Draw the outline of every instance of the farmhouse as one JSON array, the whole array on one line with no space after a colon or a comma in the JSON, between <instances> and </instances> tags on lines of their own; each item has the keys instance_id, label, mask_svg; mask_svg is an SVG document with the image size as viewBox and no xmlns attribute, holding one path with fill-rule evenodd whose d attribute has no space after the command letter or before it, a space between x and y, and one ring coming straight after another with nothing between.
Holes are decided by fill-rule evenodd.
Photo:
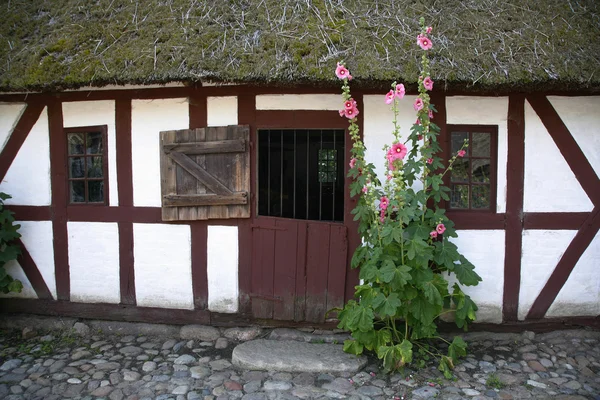
<instances>
[{"instance_id":1,"label":"farmhouse","mask_svg":"<svg viewBox=\"0 0 600 400\"><path fill-rule=\"evenodd\" d=\"M479 305L478 322L515 324L519 321L596 319L600 312L600 59L600 4L594 0L533 2L491 0L477 1L274 1L201 2L186 0L131 2L65 0L36 2L20 0L3 3L0 35L0 190L13 196L6 203L21 226L22 255L6 269L24 283L23 291L0 300L2 311L175 323L324 322L325 312L352 297L359 273L350 269L350 259L360 240L351 210L357 200L349 195L347 119L340 117L340 82L333 73L336 63L343 59L354 77L352 82L368 159L383 171L383 146L391 141L391 112L383 100L392 80L405 83L408 97L401 105L399 124L407 135L415 118L410 97L415 95L420 53L415 41L421 15L433 27L432 74L435 84L432 96L446 159L466 138L470 144L467 154L446 178L453 195L444 207L458 229L457 245L484 279L479 286L464 288Z\"/></svg>"}]
</instances>

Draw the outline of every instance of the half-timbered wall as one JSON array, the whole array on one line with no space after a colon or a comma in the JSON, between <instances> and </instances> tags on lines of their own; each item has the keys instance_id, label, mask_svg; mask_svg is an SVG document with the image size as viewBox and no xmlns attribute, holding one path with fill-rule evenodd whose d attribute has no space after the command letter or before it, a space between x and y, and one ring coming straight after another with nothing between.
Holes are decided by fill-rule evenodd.
<instances>
[{"instance_id":1,"label":"half-timbered wall","mask_svg":"<svg viewBox=\"0 0 600 400\"><path fill-rule=\"evenodd\" d=\"M14 196L8 202L20 220L24 255L8 266L9 272L25 283L23 293L9 296L46 300L37 308L29 303L2 303L10 309L53 313L58 311L88 316L97 311L76 304L104 304L105 316L144 319L161 309L172 310L172 314L160 314L164 320L186 321L211 321L209 312L249 314L252 221L224 220L165 223L160 220L161 186L159 131L214 126L261 123L269 126L268 118L279 118L277 125L294 127L293 110L337 112L341 105L338 94L285 91L231 86L196 89L182 87L142 90L114 90L25 97L0 95L0 158L1 190ZM496 323L545 317L594 316L600 315L600 237L598 233L600 198L600 97L532 96L514 95L501 97L449 96L435 93L432 99L439 111L434 120L445 131L446 124L498 126L496 211L487 215L449 212L457 227L459 238L455 240L462 253L474 263L484 282L466 290L480 306L479 321ZM107 206L68 206L63 177L49 171L62 168L62 127L107 125L109 202ZM363 104L360 116L368 158L383 173L383 145L391 143L392 115L381 94L356 94L357 101ZM416 118L409 96L400 105L399 125L405 135ZM345 283L346 299L351 293L356 274L349 274ZM70 300L73 312L61 303L53 300Z\"/></svg>"}]
</instances>

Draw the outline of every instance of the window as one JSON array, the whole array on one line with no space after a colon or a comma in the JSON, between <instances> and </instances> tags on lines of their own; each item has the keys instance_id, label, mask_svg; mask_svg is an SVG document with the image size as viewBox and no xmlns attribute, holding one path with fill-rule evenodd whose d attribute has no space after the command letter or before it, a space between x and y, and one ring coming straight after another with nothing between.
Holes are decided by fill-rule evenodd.
<instances>
[{"instance_id":1,"label":"window","mask_svg":"<svg viewBox=\"0 0 600 400\"><path fill-rule=\"evenodd\" d=\"M258 152L258 215L299 219L332 221L343 221L344 195L344 142L345 130L298 130L287 129L283 130L258 130L259 147Z\"/></svg>"},{"instance_id":2,"label":"window","mask_svg":"<svg viewBox=\"0 0 600 400\"><path fill-rule=\"evenodd\" d=\"M91 127L66 128L65 132L67 136L67 154L69 202L73 204L107 204L108 195L107 172L107 131L106 126L95 126Z\"/></svg>"},{"instance_id":3,"label":"window","mask_svg":"<svg viewBox=\"0 0 600 400\"><path fill-rule=\"evenodd\" d=\"M462 149L466 152L463 157L458 157L449 174L450 200L448 208L452 210L495 211L496 207L496 178L497 156L497 127L472 125L466 126L456 126L448 125L450 145L450 158Z\"/></svg>"}]
</instances>

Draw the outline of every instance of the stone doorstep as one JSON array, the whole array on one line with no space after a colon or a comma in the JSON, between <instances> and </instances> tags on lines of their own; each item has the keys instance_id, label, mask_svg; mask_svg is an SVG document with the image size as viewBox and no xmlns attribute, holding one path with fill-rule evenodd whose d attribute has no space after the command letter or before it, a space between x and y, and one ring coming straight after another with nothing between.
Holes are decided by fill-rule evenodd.
<instances>
[{"instance_id":1,"label":"stone doorstep","mask_svg":"<svg viewBox=\"0 0 600 400\"><path fill-rule=\"evenodd\" d=\"M367 363L367 357L348 354L343 352L343 346L335 344L325 344L309 343L292 340L275 340L257 339L240 344L233 349L232 362L236 367L252 370L321 373L355 373L362 369Z\"/></svg>"}]
</instances>

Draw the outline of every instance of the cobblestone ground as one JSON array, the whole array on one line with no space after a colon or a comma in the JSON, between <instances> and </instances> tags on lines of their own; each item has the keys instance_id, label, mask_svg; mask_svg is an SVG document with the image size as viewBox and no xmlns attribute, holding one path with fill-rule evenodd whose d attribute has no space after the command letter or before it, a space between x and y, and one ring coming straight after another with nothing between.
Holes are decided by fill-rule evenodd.
<instances>
[{"instance_id":1,"label":"cobblestone ground","mask_svg":"<svg viewBox=\"0 0 600 400\"><path fill-rule=\"evenodd\" d=\"M521 334L474 334L468 338L469 356L456 367L454 380L447 380L432 366L419 371L407 370L391 375L382 374L375 359L363 371L347 375L248 371L238 370L230 363L233 347L241 340L268 336L272 332L255 328L221 330L211 327L198 327L191 331L181 331L176 339L137 335L108 334L79 323L69 332L41 332L26 328L22 331L3 331L0 337L0 399L54 399L71 398L80 399L107 398L112 400L131 399L236 399L251 400L274 399L426 399L433 398L449 400L468 399L600 399L600 332L580 331L565 331L539 335L528 332ZM314 335L311 340L325 341Z\"/></svg>"}]
</instances>

